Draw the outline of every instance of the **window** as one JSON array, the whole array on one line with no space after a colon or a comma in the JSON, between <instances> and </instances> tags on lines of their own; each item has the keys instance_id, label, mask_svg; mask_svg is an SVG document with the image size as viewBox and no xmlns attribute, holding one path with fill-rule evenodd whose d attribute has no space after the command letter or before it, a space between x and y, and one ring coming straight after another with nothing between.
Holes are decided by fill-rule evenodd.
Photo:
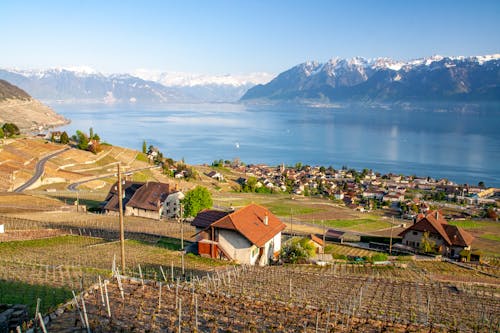
<instances>
[{"instance_id":1,"label":"window","mask_svg":"<svg viewBox=\"0 0 500 333\"><path fill-rule=\"evenodd\" d=\"M418 235L418 232L417 231L413 231L412 234L414 235Z\"/></svg>"}]
</instances>

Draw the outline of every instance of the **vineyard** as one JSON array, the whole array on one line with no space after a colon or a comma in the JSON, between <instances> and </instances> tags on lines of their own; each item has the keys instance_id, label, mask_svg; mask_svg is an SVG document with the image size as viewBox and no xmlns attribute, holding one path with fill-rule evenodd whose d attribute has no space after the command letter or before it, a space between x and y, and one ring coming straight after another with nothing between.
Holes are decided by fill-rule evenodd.
<instances>
[{"instance_id":1,"label":"vineyard","mask_svg":"<svg viewBox=\"0 0 500 333\"><path fill-rule=\"evenodd\" d=\"M419 270L383 269L346 265L334 265L328 268L316 268L309 266L259 267L232 267L222 272L212 273L183 282L131 280L119 276L104 284L98 283L78 302L80 309L85 308L84 314L79 321L81 311L74 306L53 321L49 327L57 331L71 330L75 325L89 327L94 332L139 331L199 332L428 332L430 328L433 332L496 332L500 327L500 301L497 287L486 289L473 285L453 284L430 280Z\"/></svg>"},{"instance_id":2,"label":"vineyard","mask_svg":"<svg viewBox=\"0 0 500 333\"><path fill-rule=\"evenodd\" d=\"M481 264L465 267L442 261L404 261L392 266L379 266L338 260L324 267L308 265L292 265L261 267L234 266L229 262L202 258L178 250L191 244L195 229L188 224L175 221L157 221L135 217L125 217L126 268L119 267L120 258L118 217L77 212L61 211L61 201L31 196L0 196L0 224L4 224L7 232L0 235L0 303L20 303L29 305L30 315L34 316L38 297L42 314L51 313L51 321L47 328L49 332L65 332L84 331L87 326L92 332L160 332L453 332L498 332L500 328L500 278L498 267ZM350 257L372 256L378 252L331 243L325 252Z\"/></svg>"}]
</instances>

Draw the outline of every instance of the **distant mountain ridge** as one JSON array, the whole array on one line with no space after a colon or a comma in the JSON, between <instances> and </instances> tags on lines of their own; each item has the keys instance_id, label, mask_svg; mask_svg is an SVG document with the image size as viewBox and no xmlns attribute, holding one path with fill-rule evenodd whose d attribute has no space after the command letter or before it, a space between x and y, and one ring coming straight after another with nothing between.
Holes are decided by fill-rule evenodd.
<instances>
[{"instance_id":1,"label":"distant mountain ridge","mask_svg":"<svg viewBox=\"0 0 500 333\"><path fill-rule=\"evenodd\" d=\"M22 132L37 132L52 127L63 125L70 122L62 116L56 113L47 106L34 99L22 89L4 80L0 80L0 125L7 122L16 124Z\"/></svg>"},{"instance_id":2,"label":"distant mountain ridge","mask_svg":"<svg viewBox=\"0 0 500 333\"><path fill-rule=\"evenodd\" d=\"M25 90L35 97L48 103L93 104L161 105L171 103L226 102L236 102L251 87L258 83L267 82L272 78L270 74L262 73L257 73L246 75L207 75L183 73L174 73L142 70L138 70L133 74L103 74L87 67L71 67L37 70L0 69L0 78L9 81Z\"/></svg>"},{"instance_id":3,"label":"distant mountain ridge","mask_svg":"<svg viewBox=\"0 0 500 333\"><path fill-rule=\"evenodd\" d=\"M257 100L320 100L333 102L338 101L392 102L399 101L500 101L500 54L483 56L469 57L451 57L435 56L403 62L385 58L367 59L359 57L348 59L334 58L325 63L313 62L302 63L280 74L269 83L253 86L241 99L242 101Z\"/></svg>"},{"instance_id":4,"label":"distant mountain ridge","mask_svg":"<svg viewBox=\"0 0 500 333\"><path fill-rule=\"evenodd\" d=\"M153 104L160 104L172 101L179 101L187 98L179 92L168 88L156 82L146 81L128 74L120 74L104 75L100 73L89 71L81 71L58 68L60 69L36 70L12 70L0 69L0 78L19 86L35 97L49 103L63 102L68 103L110 104L123 103L132 104L136 103Z\"/></svg>"}]
</instances>

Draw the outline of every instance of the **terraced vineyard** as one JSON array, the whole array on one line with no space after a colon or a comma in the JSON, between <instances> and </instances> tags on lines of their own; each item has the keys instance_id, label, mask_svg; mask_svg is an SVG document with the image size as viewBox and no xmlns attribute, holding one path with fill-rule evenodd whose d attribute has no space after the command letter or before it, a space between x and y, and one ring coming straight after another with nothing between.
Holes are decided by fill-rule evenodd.
<instances>
[{"instance_id":1,"label":"terraced vineyard","mask_svg":"<svg viewBox=\"0 0 500 333\"><path fill-rule=\"evenodd\" d=\"M90 329L99 332L134 331L232 332L377 332L381 331L398 332L493 332L500 328L500 302L498 284L489 290L471 285L443 283L427 279L425 273L418 270L390 269L344 265L335 265L329 268L318 269L310 266L259 267L239 267L193 279L189 282L163 283L153 282L144 284L139 280L129 281L113 279L105 288L97 285L84 297ZM58 331L71 331L78 316L77 311L73 308L54 320L51 327Z\"/></svg>"}]
</instances>

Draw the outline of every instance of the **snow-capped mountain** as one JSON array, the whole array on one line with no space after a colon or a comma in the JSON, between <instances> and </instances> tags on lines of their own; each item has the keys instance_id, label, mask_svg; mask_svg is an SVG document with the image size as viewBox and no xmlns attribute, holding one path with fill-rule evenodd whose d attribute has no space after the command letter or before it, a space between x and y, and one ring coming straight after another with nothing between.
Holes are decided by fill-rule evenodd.
<instances>
[{"instance_id":1,"label":"snow-capped mountain","mask_svg":"<svg viewBox=\"0 0 500 333\"><path fill-rule=\"evenodd\" d=\"M134 71L133 75L145 80L157 82L167 87L174 88L191 97L198 101L215 102L231 102L239 100L246 92L250 88L258 84L264 84L270 81L274 76L268 73L255 73L235 75L228 74L222 75L210 75L193 73L177 72L162 72L143 69Z\"/></svg>"},{"instance_id":2,"label":"snow-capped mountain","mask_svg":"<svg viewBox=\"0 0 500 333\"><path fill-rule=\"evenodd\" d=\"M157 71L138 70L133 74L103 74L89 67L81 66L38 70L0 69L0 78L19 86L35 97L48 103L101 104L159 105L169 103L226 102L236 102L251 87L259 83L266 83L273 77L269 74L257 73L245 75L219 75L211 76L199 74L179 73L169 73Z\"/></svg>"},{"instance_id":3,"label":"snow-capped mountain","mask_svg":"<svg viewBox=\"0 0 500 333\"><path fill-rule=\"evenodd\" d=\"M105 75L89 68L55 68L44 70L34 70L0 69L0 78L19 86L36 98L49 103L96 103L113 104L117 103L148 104L160 104L188 99L181 92L164 86L156 82L148 81L126 74L117 74Z\"/></svg>"},{"instance_id":4,"label":"snow-capped mountain","mask_svg":"<svg viewBox=\"0 0 500 333\"><path fill-rule=\"evenodd\" d=\"M262 99L277 100L316 99L335 101L421 101L456 100L462 101L483 100L500 100L500 54L482 56L466 57L446 57L437 55L430 57L406 61L399 61L386 58L365 59L360 57L348 59L333 58L325 63L307 62L298 65L278 75L275 79L264 85L260 84L252 88L243 96L242 100Z\"/></svg>"}]
</instances>

